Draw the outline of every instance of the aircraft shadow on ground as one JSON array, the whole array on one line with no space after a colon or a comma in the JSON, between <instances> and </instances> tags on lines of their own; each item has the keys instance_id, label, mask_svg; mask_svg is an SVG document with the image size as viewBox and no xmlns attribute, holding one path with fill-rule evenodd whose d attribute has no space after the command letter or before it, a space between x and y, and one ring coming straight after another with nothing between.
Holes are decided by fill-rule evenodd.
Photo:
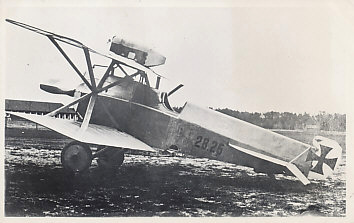
<instances>
[{"instance_id":1,"label":"aircraft shadow on ground","mask_svg":"<svg viewBox=\"0 0 354 223\"><path fill-rule=\"evenodd\" d=\"M220 176L217 172L213 172L200 174L192 174L194 173L179 175L180 172L187 172L192 169L177 165L167 166L147 166L140 164L123 166L119 170L113 171L104 170L97 167L92 167L88 172L77 175L68 173L63 169L59 167L39 167L35 165L28 165L15 167L16 172L12 172L6 171L6 181L18 182L28 189L39 190L43 192L52 190L55 191L87 190L95 187L118 188L116 187L127 188L144 188L151 191L158 190L168 187L172 190L174 188L177 190L200 190L207 188L223 188L227 187L234 188L246 188L250 190L260 190L272 192L303 192L317 186L312 184L305 186L296 180L282 179L272 179L265 175L261 176L254 176L250 175L245 171L241 171L231 176Z\"/></svg>"},{"instance_id":2,"label":"aircraft shadow on ground","mask_svg":"<svg viewBox=\"0 0 354 223\"><path fill-rule=\"evenodd\" d=\"M182 166L177 164L160 166L137 164L125 164L117 171L113 172L105 171L94 165L88 172L81 175L73 175L66 172L59 166L39 166L34 164L26 165L16 164L6 168L5 212L7 216L46 216L42 210L53 210L55 216L183 216L186 212L191 216L238 216L250 214L254 208L244 205L259 205L266 207L271 203L287 203L286 198L277 201L277 196L287 196L287 194L305 195L316 190L316 185L303 186L299 181L286 179L275 180L265 176L250 176L246 170L231 176L221 176L216 169L206 172L193 174L191 167ZM83 213L70 213L68 207L72 210L79 210ZM284 212L297 212L291 207L287 211L285 206ZM24 213L22 209L29 209L30 214ZM264 199L259 199L260 195Z\"/></svg>"}]
</instances>

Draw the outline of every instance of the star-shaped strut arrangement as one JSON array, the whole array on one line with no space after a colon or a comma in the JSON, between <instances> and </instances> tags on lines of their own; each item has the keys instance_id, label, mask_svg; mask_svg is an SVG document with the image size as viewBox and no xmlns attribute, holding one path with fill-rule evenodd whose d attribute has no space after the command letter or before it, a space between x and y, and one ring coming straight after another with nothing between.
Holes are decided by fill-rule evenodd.
<instances>
[{"instance_id":1,"label":"star-shaped strut arrangement","mask_svg":"<svg viewBox=\"0 0 354 223\"><path fill-rule=\"evenodd\" d=\"M318 161L317 164L310 170L313 172L323 175L323 165L325 164L329 166L333 171L334 169L338 158L326 158L327 155L333 148L326 146L320 144L320 146L321 152L319 157L317 154L316 154L311 150L310 150L306 159L306 161Z\"/></svg>"},{"instance_id":2,"label":"star-shaped strut arrangement","mask_svg":"<svg viewBox=\"0 0 354 223\"><path fill-rule=\"evenodd\" d=\"M86 110L84 118L82 122L80 131L84 132L87 129L98 94L115 86L127 81L132 80L132 78L139 75L141 79L145 81L148 86L150 86L147 75L148 72L156 75L159 82L162 76L156 73L150 68L139 63L133 60L119 55L102 53L86 46L82 43L80 41L35 27L19 22L8 19L6 21L13 24L32 31L47 37L59 51L78 75L82 80L91 92L83 95L71 102L47 114L47 116L54 116L64 109L74 105L88 98L89 98L89 103ZM89 80L84 76L59 44L58 42L62 42L71 46L83 49L88 69L89 76ZM97 84L95 78L91 61L90 53L94 53L112 60L102 78L101 78ZM119 67L126 76L122 79L116 81L105 86L103 86L108 76L113 75L115 67ZM41 88L49 91L59 92L63 94L73 95L75 93L71 91L63 91L47 86L42 86ZM120 65L135 69L135 73L128 75Z\"/></svg>"}]
</instances>

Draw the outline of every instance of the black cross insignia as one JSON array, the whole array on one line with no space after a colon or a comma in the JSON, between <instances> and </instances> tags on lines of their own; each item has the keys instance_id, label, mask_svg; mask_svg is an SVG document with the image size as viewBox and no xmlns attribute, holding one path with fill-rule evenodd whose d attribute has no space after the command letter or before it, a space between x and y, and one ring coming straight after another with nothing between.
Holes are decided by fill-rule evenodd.
<instances>
[{"instance_id":1,"label":"black cross insignia","mask_svg":"<svg viewBox=\"0 0 354 223\"><path fill-rule=\"evenodd\" d=\"M320 144L321 154L320 156L316 155L312 150L310 150L306 159L306 161L311 161L316 160L318 161L315 167L312 168L311 171L318 173L322 175L323 175L323 165L324 163L327 164L333 171L336 164L338 158L327 159L326 157L327 155L333 148L325 146Z\"/></svg>"}]
</instances>

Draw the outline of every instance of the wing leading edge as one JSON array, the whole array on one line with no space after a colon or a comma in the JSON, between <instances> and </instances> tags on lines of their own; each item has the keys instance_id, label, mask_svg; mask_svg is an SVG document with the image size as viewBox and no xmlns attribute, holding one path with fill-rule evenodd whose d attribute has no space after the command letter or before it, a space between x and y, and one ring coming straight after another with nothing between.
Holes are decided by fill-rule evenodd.
<instances>
[{"instance_id":1,"label":"wing leading edge","mask_svg":"<svg viewBox=\"0 0 354 223\"><path fill-rule=\"evenodd\" d=\"M119 131L116 129L100 125L93 124L89 124L87 129L84 131L80 131L80 127L81 123L77 121L61 119L47 116L42 116L38 115L21 113L15 112L6 112L9 114L20 117L39 124L75 140L85 143L116 147L128 148L134 150L144 151L151 152L155 152L155 150L143 142L128 134L124 132Z\"/></svg>"}]
</instances>

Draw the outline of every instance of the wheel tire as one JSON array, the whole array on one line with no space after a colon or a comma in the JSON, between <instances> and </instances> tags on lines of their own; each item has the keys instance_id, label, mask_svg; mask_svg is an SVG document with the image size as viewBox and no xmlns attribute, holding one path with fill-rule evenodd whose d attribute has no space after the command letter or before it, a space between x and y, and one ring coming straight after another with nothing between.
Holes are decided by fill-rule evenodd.
<instances>
[{"instance_id":1,"label":"wheel tire","mask_svg":"<svg viewBox=\"0 0 354 223\"><path fill-rule=\"evenodd\" d=\"M61 153L61 162L64 169L70 172L76 173L80 173L85 171L90 167L92 160L92 152L89 146L88 145L77 141L73 141L65 146Z\"/></svg>"},{"instance_id":2,"label":"wheel tire","mask_svg":"<svg viewBox=\"0 0 354 223\"><path fill-rule=\"evenodd\" d=\"M103 153L99 155L97 162L99 168L112 170L117 169L121 166L124 161L124 151L116 148L107 148Z\"/></svg>"}]
</instances>

